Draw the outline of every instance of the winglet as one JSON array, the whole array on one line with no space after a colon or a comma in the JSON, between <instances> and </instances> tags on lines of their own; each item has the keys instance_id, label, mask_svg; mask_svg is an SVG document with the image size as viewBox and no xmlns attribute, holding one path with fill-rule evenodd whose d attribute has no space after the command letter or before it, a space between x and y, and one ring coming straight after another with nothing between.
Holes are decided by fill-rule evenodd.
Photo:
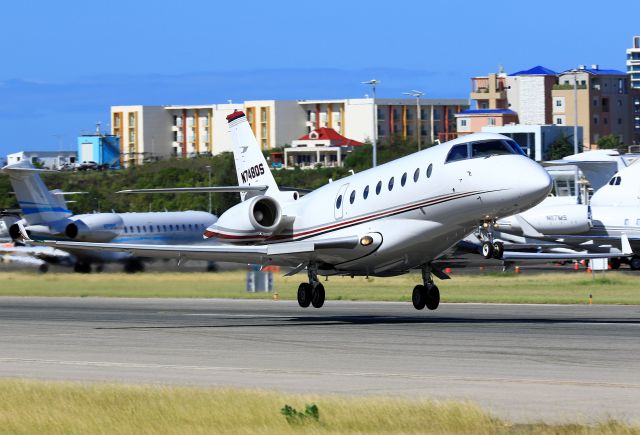
<instances>
[{"instance_id":1,"label":"winglet","mask_svg":"<svg viewBox=\"0 0 640 435\"><path fill-rule=\"evenodd\" d=\"M632 255L634 254L629 241L628 237L626 233L622 233L621 236L621 246L623 255Z\"/></svg>"},{"instance_id":2,"label":"winglet","mask_svg":"<svg viewBox=\"0 0 640 435\"><path fill-rule=\"evenodd\" d=\"M524 236L529 237L536 238L540 238L545 236L534 228L534 227L519 214L518 213L515 217L522 229Z\"/></svg>"}]
</instances>

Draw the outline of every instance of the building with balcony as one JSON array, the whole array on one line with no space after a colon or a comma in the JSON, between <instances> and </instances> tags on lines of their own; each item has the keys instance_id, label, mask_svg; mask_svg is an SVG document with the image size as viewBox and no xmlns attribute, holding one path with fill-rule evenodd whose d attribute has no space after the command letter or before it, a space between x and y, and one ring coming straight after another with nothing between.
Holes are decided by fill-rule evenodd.
<instances>
[{"instance_id":1,"label":"building with balcony","mask_svg":"<svg viewBox=\"0 0 640 435\"><path fill-rule=\"evenodd\" d=\"M507 90L506 75L502 72L500 73L491 73L486 76L480 76L471 78L471 90L470 99L475 102L475 108L480 110L491 109L508 109L507 96Z\"/></svg>"},{"instance_id":2,"label":"building with balcony","mask_svg":"<svg viewBox=\"0 0 640 435\"><path fill-rule=\"evenodd\" d=\"M305 113L305 128L307 133L319 128L332 128L341 134L360 142L371 142L374 136L379 140L398 134L405 139L417 139L419 133L422 143L430 144L438 140L442 141L454 138L456 134L455 113L468 108L468 102L463 99L421 99L419 112L417 102L414 98L400 98L396 99L382 98L364 98L360 99L304 100L298 101ZM374 131L374 105L376 110L376 128Z\"/></svg>"},{"instance_id":3,"label":"building with balcony","mask_svg":"<svg viewBox=\"0 0 640 435\"><path fill-rule=\"evenodd\" d=\"M590 69L582 65L578 69L566 71L558 75L558 83L552 88L553 124L558 125L574 125L576 116L578 125L583 127L583 142L585 149L597 149L597 143L601 137L612 134L618 137L623 144L631 144L633 140L634 112L633 105L633 95L627 74L621 71L608 69L602 69L597 65L593 65ZM577 115L575 102L577 100Z\"/></svg>"},{"instance_id":4,"label":"building with balcony","mask_svg":"<svg viewBox=\"0 0 640 435\"><path fill-rule=\"evenodd\" d=\"M332 128L321 127L291 142L291 147L284 148L284 167L289 167L296 166L304 168L312 168L318 166L330 167L341 166L348 153L352 151L354 147L363 146L363 143L344 137Z\"/></svg>"},{"instance_id":5,"label":"building with balcony","mask_svg":"<svg viewBox=\"0 0 640 435\"><path fill-rule=\"evenodd\" d=\"M634 36L632 40L632 47L626 50L627 58L626 63L627 71L630 81L631 87L640 89L640 36Z\"/></svg>"}]
</instances>

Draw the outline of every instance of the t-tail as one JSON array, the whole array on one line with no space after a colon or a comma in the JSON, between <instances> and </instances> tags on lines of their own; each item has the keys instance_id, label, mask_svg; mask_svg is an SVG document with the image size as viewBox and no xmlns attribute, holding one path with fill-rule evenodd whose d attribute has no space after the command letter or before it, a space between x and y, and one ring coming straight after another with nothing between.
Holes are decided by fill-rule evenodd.
<instances>
[{"instance_id":1,"label":"t-tail","mask_svg":"<svg viewBox=\"0 0 640 435\"><path fill-rule=\"evenodd\" d=\"M72 212L68 210L63 195L57 195L48 190L42 180L39 174L39 170L35 168L27 161L22 161L11 165L6 166L1 170L9 175L11 184L25 220L28 225L32 225L47 224L67 218L71 216Z\"/></svg>"},{"instance_id":2,"label":"t-tail","mask_svg":"<svg viewBox=\"0 0 640 435\"><path fill-rule=\"evenodd\" d=\"M267 186L265 194L271 196L279 196L279 189L272 174L245 115L242 111L237 111L227 116L233 145L234 158L239 186ZM247 195L252 196L250 191Z\"/></svg>"}]
</instances>

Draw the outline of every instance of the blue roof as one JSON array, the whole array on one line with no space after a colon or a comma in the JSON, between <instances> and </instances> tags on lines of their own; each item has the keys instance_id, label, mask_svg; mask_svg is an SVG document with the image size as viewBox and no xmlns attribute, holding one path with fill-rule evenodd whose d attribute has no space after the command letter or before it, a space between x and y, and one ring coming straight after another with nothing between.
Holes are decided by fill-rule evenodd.
<instances>
[{"instance_id":1,"label":"blue roof","mask_svg":"<svg viewBox=\"0 0 640 435\"><path fill-rule=\"evenodd\" d=\"M601 69L583 68L585 69L580 69L577 71L582 72L587 72L591 74L598 75L626 75L626 73L619 70L609 69ZM569 73L575 71L572 69L565 71L561 74Z\"/></svg>"},{"instance_id":2,"label":"blue roof","mask_svg":"<svg viewBox=\"0 0 640 435\"><path fill-rule=\"evenodd\" d=\"M476 114L510 114L517 115L515 114L517 113L512 110L508 109L469 109L458 113L461 114L465 114L469 115Z\"/></svg>"},{"instance_id":3,"label":"blue roof","mask_svg":"<svg viewBox=\"0 0 640 435\"><path fill-rule=\"evenodd\" d=\"M542 66L539 65L534 67L527 70L519 71L515 73L510 74L510 76L531 75L556 75L558 74L554 71Z\"/></svg>"}]
</instances>

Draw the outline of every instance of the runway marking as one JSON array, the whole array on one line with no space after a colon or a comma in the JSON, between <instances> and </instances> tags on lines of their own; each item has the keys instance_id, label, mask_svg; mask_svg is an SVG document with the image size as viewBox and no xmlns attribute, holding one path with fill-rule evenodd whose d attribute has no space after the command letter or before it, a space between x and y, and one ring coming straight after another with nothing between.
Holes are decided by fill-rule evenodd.
<instances>
[{"instance_id":1,"label":"runway marking","mask_svg":"<svg viewBox=\"0 0 640 435\"><path fill-rule=\"evenodd\" d=\"M628 389L640 389L640 384L621 383L598 381L582 381L559 379L511 378L502 378L488 377L484 378L460 376L442 376L416 375L396 373L372 372L340 372L305 370L275 369L251 367L232 367L141 363L97 361L83 361L23 358L0 358L0 363L39 364L45 364L66 366L107 367L142 369L156 369L235 372L256 374L321 376L358 377L393 378L432 381L464 382L485 383L522 384L557 385L587 387L604 387Z\"/></svg>"}]
</instances>

